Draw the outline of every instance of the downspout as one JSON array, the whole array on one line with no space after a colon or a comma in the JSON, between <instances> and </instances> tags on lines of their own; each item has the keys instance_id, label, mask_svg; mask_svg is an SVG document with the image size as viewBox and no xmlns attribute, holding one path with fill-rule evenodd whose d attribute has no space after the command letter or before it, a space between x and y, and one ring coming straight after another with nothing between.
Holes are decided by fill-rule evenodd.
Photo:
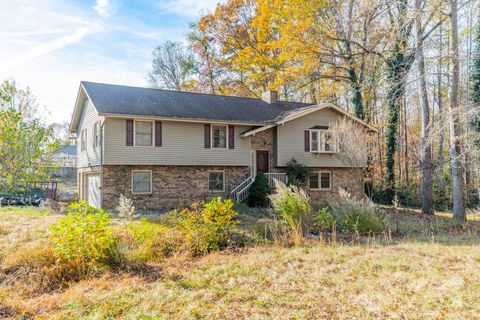
<instances>
[{"instance_id":1,"label":"downspout","mask_svg":"<svg viewBox=\"0 0 480 320\"><path fill-rule=\"evenodd\" d=\"M103 189L104 185L103 168L103 159L104 145L104 141L103 136L105 117L102 122L101 120L100 131L100 177L101 181L100 186L100 203L102 209L103 207Z\"/></svg>"}]
</instances>

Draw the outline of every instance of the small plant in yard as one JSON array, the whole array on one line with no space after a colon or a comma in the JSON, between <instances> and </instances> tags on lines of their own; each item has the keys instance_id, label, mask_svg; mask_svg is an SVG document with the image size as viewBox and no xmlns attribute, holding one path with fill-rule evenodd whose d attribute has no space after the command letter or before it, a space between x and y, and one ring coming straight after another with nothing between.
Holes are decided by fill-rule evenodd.
<instances>
[{"instance_id":1,"label":"small plant in yard","mask_svg":"<svg viewBox=\"0 0 480 320\"><path fill-rule=\"evenodd\" d=\"M128 261L135 262L155 262L160 261L164 258L169 256L179 251L182 245L182 241L181 234L171 227L143 219L141 220L128 222L127 228L130 236L129 239L123 239L122 243L123 255Z\"/></svg>"},{"instance_id":2,"label":"small plant in yard","mask_svg":"<svg viewBox=\"0 0 480 320\"><path fill-rule=\"evenodd\" d=\"M289 228L290 234L293 241L296 245L300 244L302 241L304 232L303 227L303 222L309 218L311 211L311 206L310 199L304 190L294 185L290 186L286 186L283 182L275 180L276 192L268 197L269 198L274 208L278 211Z\"/></svg>"},{"instance_id":3,"label":"small plant in yard","mask_svg":"<svg viewBox=\"0 0 480 320\"><path fill-rule=\"evenodd\" d=\"M116 239L112 234L109 215L102 210L98 210L90 206L85 201L81 201L70 205L67 216L51 226L51 236L53 244L53 252L58 261L67 265L77 272L78 277L85 277L90 272L94 272L103 268L111 264L117 256L116 249Z\"/></svg>"},{"instance_id":4,"label":"small plant in yard","mask_svg":"<svg viewBox=\"0 0 480 320\"><path fill-rule=\"evenodd\" d=\"M172 228L181 233L183 242L181 250L189 252L194 255L199 255L226 247L230 238L230 228L239 223L235 218L238 213L233 209L234 205L233 201L229 199L223 200L218 197L208 202L194 202L191 206L180 211L173 211L168 214L165 221Z\"/></svg>"},{"instance_id":5,"label":"small plant in yard","mask_svg":"<svg viewBox=\"0 0 480 320\"><path fill-rule=\"evenodd\" d=\"M116 209L118 212L119 217L122 217L128 219L126 220L131 220L134 216L135 210L132 199L130 199L126 197L122 194L120 194L119 201L119 203Z\"/></svg>"},{"instance_id":6,"label":"small plant in yard","mask_svg":"<svg viewBox=\"0 0 480 320\"><path fill-rule=\"evenodd\" d=\"M248 201L248 205L251 207L267 207L269 203L268 196L271 191L267 178L263 172L261 172L256 175L255 179L250 188L249 192Z\"/></svg>"},{"instance_id":7,"label":"small plant in yard","mask_svg":"<svg viewBox=\"0 0 480 320\"><path fill-rule=\"evenodd\" d=\"M319 211L314 214L313 218L314 222L314 226L321 232L333 231L332 230L335 224L335 222L333 214L326 209L328 208L321 208Z\"/></svg>"},{"instance_id":8,"label":"small plant in yard","mask_svg":"<svg viewBox=\"0 0 480 320\"><path fill-rule=\"evenodd\" d=\"M375 234L381 232L383 227L382 222L379 216L376 212L375 204L369 199L358 200L351 196L347 191L340 189L340 202L333 202L330 204L338 229L342 232L348 234L355 234L366 235Z\"/></svg>"}]
</instances>

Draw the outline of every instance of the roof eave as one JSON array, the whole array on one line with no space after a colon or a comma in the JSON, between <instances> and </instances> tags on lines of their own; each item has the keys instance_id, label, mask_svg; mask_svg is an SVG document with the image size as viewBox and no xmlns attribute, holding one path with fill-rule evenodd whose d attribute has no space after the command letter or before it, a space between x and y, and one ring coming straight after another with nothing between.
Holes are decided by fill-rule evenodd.
<instances>
[{"instance_id":1,"label":"roof eave","mask_svg":"<svg viewBox=\"0 0 480 320\"><path fill-rule=\"evenodd\" d=\"M245 121L225 120L217 119L195 118L189 118L171 117L148 115L122 114L111 113L99 112L98 114L106 118L119 118L142 119L150 119L170 121L181 122L206 123L214 123L231 124L251 126L263 126L271 124L271 122L253 122Z\"/></svg>"}]
</instances>

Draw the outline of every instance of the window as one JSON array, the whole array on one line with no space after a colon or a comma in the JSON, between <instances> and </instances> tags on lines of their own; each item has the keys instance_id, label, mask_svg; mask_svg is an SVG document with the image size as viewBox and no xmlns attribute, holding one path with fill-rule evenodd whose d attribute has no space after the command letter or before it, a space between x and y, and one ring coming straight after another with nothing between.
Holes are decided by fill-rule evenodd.
<instances>
[{"instance_id":1,"label":"window","mask_svg":"<svg viewBox=\"0 0 480 320\"><path fill-rule=\"evenodd\" d=\"M334 152L334 140L332 135L330 131L326 130L310 130L310 148L311 152Z\"/></svg>"},{"instance_id":2,"label":"window","mask_svg":"<svg viewBox=\"0 0 480 320\"><path fill-rule=\"evenodd\" d=\"M330 190L331 188L331 172L327 171L322 171L324 172L315 172L310 175L309 180L309 185L310 189L326 190Z\"/></svg>"},{"instance_id":3,"label":"window","mask_svg":"<svg viewBox=\"0 0 480 320\"><path fill-rule=\"evenodd\" d=\"M224 172L222 171L211 171L213 172L209 172L208 183L208 188L210 192L224 192Z\"/></svg>"},{"instance_id":4,"label":"window","mask_svg":"<svg viewBox=\"0 0 480 320\"><path fill-rule=\"evenodd\" d=\"M80 143L80 149L82 152L86 150L87 131L85 130L87 129L83 129L81 132Z\"/></svg>"},{"instance_id":5,"label":"window","mask_svg":"<svg viewBox=\"0 0 480 320\"><path fill-rule=\"evenodd\" d=\"M135 121L135 146L152 146L153 138L153 122L151 121Z\"/></svg>"},{"instance_id":6,"label":"window","mask_svg":"<svg viewBox=\"0 0 480 320\"><path fill-rule=\"evenodd\" d=\"M212 144L213 148L227 148L227 126L220 126L212 125Z\"/></svg>"},{"instance_id":7,"label":"window","mask_svg":"<svg viewBox=\"0 0 480 320\"><path fill-rule=\"evenodd\" d=\"M100 126L100 122L96 122L94 125L94 148L98 147L100 142Z\"/></svg>"},{"instance_id":8,"label":"window","mask_svg":"<svg viewBox=\"0 0 480 320\"><path fill-rule=\"evenodd\" d=\"M148 194L152 193L152 171L148 170L136 170L132 171L132 193L137 194Z\"/></svg>"}]
</instances>

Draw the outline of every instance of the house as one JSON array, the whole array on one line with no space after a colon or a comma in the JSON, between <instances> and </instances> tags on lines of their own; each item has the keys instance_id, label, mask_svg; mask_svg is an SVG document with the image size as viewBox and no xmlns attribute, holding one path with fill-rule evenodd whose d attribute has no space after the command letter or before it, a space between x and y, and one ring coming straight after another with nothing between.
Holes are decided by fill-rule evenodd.
<instances>
[{"instance_id":1,"label":"house","mask_svg":"<svg viewBox=\"0 0 480 320\"><path fill-rule=\"evenodd\" d=\"M76 159L77 147L73 145L61 145L56 152L52 153L52 163L55 168L51 173L52 178L58 181L60 187L57 193L57 199L62 201L76 199L77 197L76 187L77 183L77 163Z\"/></svg>"},{"instance_id":2,"label":"house","mask_svg":"<svg viewBox=\"0 0 480 320\"><path fill-rule=\"evenodd\" d=\"M349 117L374 130L369 125L333 104L313 104L278 101L276 92L270 91L263 94L261 99L173 91L87 82L81 82L69 130L77 135L77 169L79 198L88 200L92 206L110 208L117 206L120 193L134 200L135 207L143 208L175 207L195 200L218 195L230 196L240 201L245 199L250 184L257 172L265 172L272 184L274 178L286 181L285 166L292 158L312 168L313 172L307 184L307 190L315 202L338 197L338 188L344 188L356 195L363 195L363 185L354 178L362 174L362 168L348 166L335 156L335 150L323 139L328 133L328 126L340 117Z\"/></svg>"},{"instance_id":3,"label":"house","mask_svg":"<svg viewBox=\"0 0 480 320\"><path fill-rule=\"evenodd\" d=\"M76 168L76 156L77 150L76 146L68 145L61 145L55 153L53 153L52 157L53 165L57 167L64 168Z\"/></svg>"}]
</instances>

